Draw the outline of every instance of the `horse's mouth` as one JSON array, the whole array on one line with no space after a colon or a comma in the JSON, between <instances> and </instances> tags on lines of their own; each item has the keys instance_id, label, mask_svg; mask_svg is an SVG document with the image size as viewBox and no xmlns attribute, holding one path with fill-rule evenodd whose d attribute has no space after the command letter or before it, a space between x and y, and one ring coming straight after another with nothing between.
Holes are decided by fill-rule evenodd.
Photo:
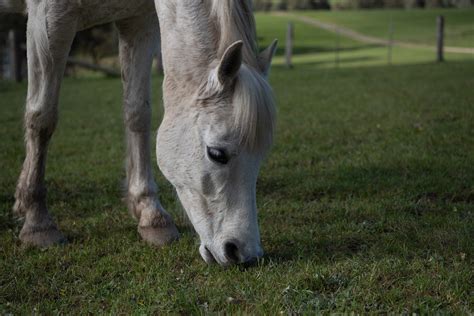
<instances>
[{"instance_id":1,"label":"horse's mouth","mask_svg":"<svg viewBox=\"0 0 474 316\"><path fill-rule=\"evenodd\" d=\"M208 264L212 264L217 262L216 258L214 256L207 246L201 246L201 252L200 250L201 255L206 263Z\"/></svg>"}]
</instances>

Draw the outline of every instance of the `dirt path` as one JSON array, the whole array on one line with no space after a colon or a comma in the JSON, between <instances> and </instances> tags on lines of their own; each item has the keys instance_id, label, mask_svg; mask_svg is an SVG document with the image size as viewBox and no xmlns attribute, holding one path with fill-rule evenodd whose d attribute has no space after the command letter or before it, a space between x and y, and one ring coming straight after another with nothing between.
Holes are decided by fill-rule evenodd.
<instances>
[{"instance_id":1,"label":"dirt path","mask_svg":"<svg viewBox=\"0 0 474 316\"><path fill-rule=\"evenodd\" d=\"M276 16L290 17L294 19L302 22L328 31L337 33L363 43L382 45L390 45L390 41L385 39L362 34L351 29L334 24L320 21L314 18L282 12L272 13ZM433 51L436 51L436 47L423 44L418 44L400 41L393 41L391 45L407 48L416 48L425 49ZM458 47L445 46L444 48L445 52L451 53L470 54L474 54L474 48Z\"/></svg>"}]
</instances>

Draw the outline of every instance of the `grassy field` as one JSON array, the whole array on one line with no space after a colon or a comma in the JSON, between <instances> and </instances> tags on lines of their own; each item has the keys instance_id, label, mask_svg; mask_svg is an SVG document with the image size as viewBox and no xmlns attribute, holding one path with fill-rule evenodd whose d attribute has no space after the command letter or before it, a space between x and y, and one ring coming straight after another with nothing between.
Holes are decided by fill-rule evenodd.
<instances>
[{"instance_id":1,"label":"grassy field","mask_svg":"<svg viewBox=\"0 0 474 316\"><path fill-rule=\"evenodd\" d=\"M289 17L278 17L267 14L259 14L259 35L263 46L269 44L275 37L281 40L275 64L284 65L284 44L288 22L293 21L295 29L294 55L293 64L314 65L320 68L336 68L336 58L340 67L351 67L384 66L388 65L388 47L378 45L361 43L342 36L337 38L335 34L303 23ZM432 63L436 57L435 53L424 49L407 49L393 46L391 64L396 65L402 65L426 63ZM384 11L370 12L345 11L341 12L336 12L330 13L313 13L316 15L333 14L346 17L356 16L360 14L374 14L374 30L385 13ZM469 60L474 62L474 54L459 54L445 53L447 61L464 61ZM370 25L371 21L367 19L364 25ZM468 27L472 24L465 22L463 27ZM474 38L467 34L465 38ZM338 55L334 52L339 47ZM450 9L445 12L452 12ZM417 23L412 22L412 26ZM474 43L470 46L474 47Z\"/></svg>"},{"instance_id":2,"label":"grassy field","mask_svg":"<svg viewBox=\"0 0 474 316\"><path fill-rule=\"evenodd\" d=\"M279 55L270 79L277 95L279 116L275 146L261 173L257 193L262 240L266 255L259 265L245 270L237 267L226 269L205 265L198 253L198 241L184 216L172 188L155 168L163 203L176 218L183 239L162 250L153 249L140 241L136 228L122 201L123 156L124 150L119 79L69 78L65 80L61 98L60 122L51 147L47 171L50 209L69 241L68 245L45 250L23 249L17 240L20 224L11 214L14 188L24 155L21 121L26 85L0 82L0 270L0 313L26 314L149 313L207 313L223 311L266 314L328 312L430 312L469 313L474 311L474 94L474 61L451 55L448 63L436 64L416 51L406 49L396 65L387 66L382 52L347 40L339 69L334 69L333 52L334 37L329 33L298 24L297 55L294 69L288 71L280 65L283 59ZM286 24L286 19L262 15L258 18L262 44L281 36ZM154 77L154 128L158 127L161 115L159 77Z\"/></svg>"},{"instance_id":3,"label":"grassy field","mask_svg":"<svg viewBox=\"0 0 474 316\"><path fill-rule=\"evenodd\" d=\"M364 34L388 39L389 27L390 20L393 20L394 40L435 45L436 41L436 18L440 15L444 15L446 24L445 33L445 44L449 46L474 47L474 9L432 9L428 10L378 10L338 11L326 12L320 11L304 13L321 20L350 28Z\"/></svg>"}]
</instances>

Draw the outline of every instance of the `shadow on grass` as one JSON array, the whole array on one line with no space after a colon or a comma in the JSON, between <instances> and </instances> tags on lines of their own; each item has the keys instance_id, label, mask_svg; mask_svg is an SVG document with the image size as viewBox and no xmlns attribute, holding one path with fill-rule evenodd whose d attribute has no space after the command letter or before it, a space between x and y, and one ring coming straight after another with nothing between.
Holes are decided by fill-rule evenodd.
<instances>
[{"instance_id":1,"label":"shadow on grass","mask_svg":"<svg viewBox=\"0 0 474 316\"><path fill-rule=\"evenodd\" d=\"M461 244L466 243L464 232L472 221L471 207L474 203L474 192L468 178L459 176L458 172L445 173L452 166L414 160L400 165L385 166L374 164L362 167L342 166L332 171L321 172L316 176L302 176L305 172L295 173L288 169L281 176L261 179L258 186L259 195L281 207L289 206L284 214L266 215L260 225L273 226L268 230L280 232L268 234L266 245L268 258L277 262L296 261L302 259L314 260L324 262L349 259L354 256L369 256L375 248L378 255L388 255L404 257L409 253L417 253L429 251L448 252L442 247L450 247L450 252L462 248ZM439 240L439 244L425 244L428 239ZM307 170L306 174L311 174L311 170ZM468 173L473 171L463 170Z\"/></svg>"},{"instance_id":2,"label":"shadow on grass","mask_svg":"<svg viewBox=\"0 0 474 316\"><path fill-rule=\"evenodd\" d=\"M276 262L294 262L301 260L328 262L350 259L354 257L386 257L409 258L435 253L448 257L472 251L474 191L472 185L473 164L470 156L470 105L474 95L466 89L472 79L461 68L471 69L474 61L439 63L429 62L420 64L364 67L340 70L341 76L330 76L331 70L324 70L325 86L313 93L309 90L302 100L308 103L307 107L292 115L292 102L300 106L298 97L281 94L286 122L279 125L280 138L293 141L279 145L271 157L271 168L265 170L257 182L258 199L264 201L260 207L263 244L268 260ZM349 82L355 87L346 89L340 98L334 95L342 91L332 88L346 82L345 78L355 73L371 81ZM329 98L338 111L332 112L330 105L311 104L312 96L319 92ZM453 83L452 89L436 83L447 78ZM303 124L314 126L321 123L321 128L312 134ZM422 121L423 130L417 130L412 121ZM432 87L428 88L418 83L428 79ZM312 63L300 63L301 67L319 65ZM296 117L302 113L309 116L306 120ZM296 80L292 74L288 71L288 81ZM309 118L312 114L324 117L319 119ZM343 111L353 111L354 118ZM322 85L316 78L313 86ZM379 131L375 127L379 122L382 126ZM368 96L360 99L360 92ZM384 127L384 119L390 122Z\"/></svg>"},{"instance_id":3,"label":"shadow on grass","mask_svg":"<svg viewBox=\"0 0 474 316\"><path fill-rule=\"evenodd\" d=\"M328 172L312 176L310 169L305 177L301 177L301 173L293 174L289 170L283 175L260 181L258 185L259 195L289 202L308 202L313 201L350 199L356 197L401 196L415 202L422 198L435 202L450 203L457 202L474 203L474 193L467 182L467 178L456 178L455 174L449 176L444 173L450 166L430 164L423 165L413 160L412 165L386 166L376 165L360 167L346 166L339 167L336 171Z\"/></svg>"},{"instance_id":4,"label":"shadow on grass","mask_svg":"<svg viewBox=\"0 0 474 316\"><path fill-rule=\"evenodd\" d=\"M316 261L322 263L326 263L332 261L336 261L349 259L355 256L364 254L371 247L372 241L365 238L355 237L345 237L333 236L332 238L323 240L313 241L304 239L294 240L285 239L277 247L273 246L268 247L265 256L271 262L275 262L280 263L298 261L302 259L307 260Z\"/></svg>"},{"instance_id":5,"label":"shadow on grass","mask_svg":"<svg viewBox=\"0 0 474 316\"><path fill-rule=\"evenodd\" d=\"M119 181L87 182L81 182L73 187L68 186L56 181L48 181L48 208L60 229L65 235L69 243L83 243L90 239L96 239L105 234L111 235L137 234L137 222L129 212L125 201L124 194ZM13 230L17 236L23 224L23 219L13 214L12 210L15 200L13 194L0 194L0 231ZM162 186L160 196L167 197L161 201L163 205L171 204L172 210L167 210L172 215L181 234L194 234L194 230L176 204L169 197L175 196L168 186Z\"/></svg>"}]
</instances>

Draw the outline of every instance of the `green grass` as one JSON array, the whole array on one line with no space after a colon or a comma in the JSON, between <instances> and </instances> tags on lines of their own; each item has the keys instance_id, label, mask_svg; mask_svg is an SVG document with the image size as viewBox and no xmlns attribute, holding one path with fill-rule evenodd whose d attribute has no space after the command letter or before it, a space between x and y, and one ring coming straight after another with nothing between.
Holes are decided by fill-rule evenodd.
<instances>
[{"instance_id":1,"label":"green grass","mask_svg":"<svg viewBox=\"0 0 474 316\"><path fill-rule=\"evenodd\" d=\"M294 52L293 63L296 65L301 64L305 67L308 65L314 65L320 68L335 68L337 58L339 66L344 67L386 66L388 63L388 47L377 45L360 43L342 36L337 40L334 33L319 29L318 27L309 26L302 22L296 21L290 17L277 17L266 14L258 14L259 28L259 37L263 46L268 45L275 38L279 38L280 44L273 64L282 65L286 62L283 58L287 23L293 20L295 31ZM408 49L397 47L393 47L391 61L393 65L401 65L427 63L433 62L436 58L436 53L423 49ZM474 61L474 55L464 54L457 54L445 53L447 61ZM338 58L335 53L336 47L339 47ZM343 14L358 14L350 12ZM377 20L373 23L376 24Z\"/></svg>"},{"instance_id":2,"label":"green grass","mask_svg":"<svg viewBox=\"0 0 474 316\"><path fill-rule=\"evenodd\" d=\"M474 47L474 9L424 9L422 10L361 10L339 11L308 11L303 14L314 17L323 21L332 23L350 28L364 34L388 39L390 18L393 19L394 38L395 40L434 45L436 44L436 17L442 14L445 18L445 44L449 46Z\"/></svg>"},{"instance_id":3,"label":"green grass","mask_svg":"<svg viewBox=\"0 0 474 316\"><path fill-rule=\"evenodd\" d=\"M160 251L140 242L136 227L122 202L123 155L124 151L120 83L117 79L88 78L66 79L62 90L59 126L52 142L47 170L48 202L54 217L70 241L68 245L45 250L22 249L17 237L21 225L11 215L14 188L24 155L21 119L26 85L0 82L0 251L0 313L26 314L149 313L212 313L221 311L265 314L331 312L366 312L427 313L437 311L466 314L474 311L474 112L474 61L451 57L447 63L435 64L415 51L405 50L397 66L387 66L377 47L346 51L339 69L333 69L332 34L298 24L298 57L293 70L283 69L280 55L270 78L277 96L279 117L275 146L259 177L257 194L262 241L267 254L259 265L245 270L237 267L226 269L205 265L198 253L197 240L183 215L172 188L155 168L162 202L175 217L182 235L181 241ZM266 43L283 32L286 20L259 16L262 43ZM161 115L159 77L153 81L154 129L158 126ZM370 61L348 59L373 53L375 59ZM348 47L359 44L348 41L343 44Z\"/></svg>"}]
</instances>

